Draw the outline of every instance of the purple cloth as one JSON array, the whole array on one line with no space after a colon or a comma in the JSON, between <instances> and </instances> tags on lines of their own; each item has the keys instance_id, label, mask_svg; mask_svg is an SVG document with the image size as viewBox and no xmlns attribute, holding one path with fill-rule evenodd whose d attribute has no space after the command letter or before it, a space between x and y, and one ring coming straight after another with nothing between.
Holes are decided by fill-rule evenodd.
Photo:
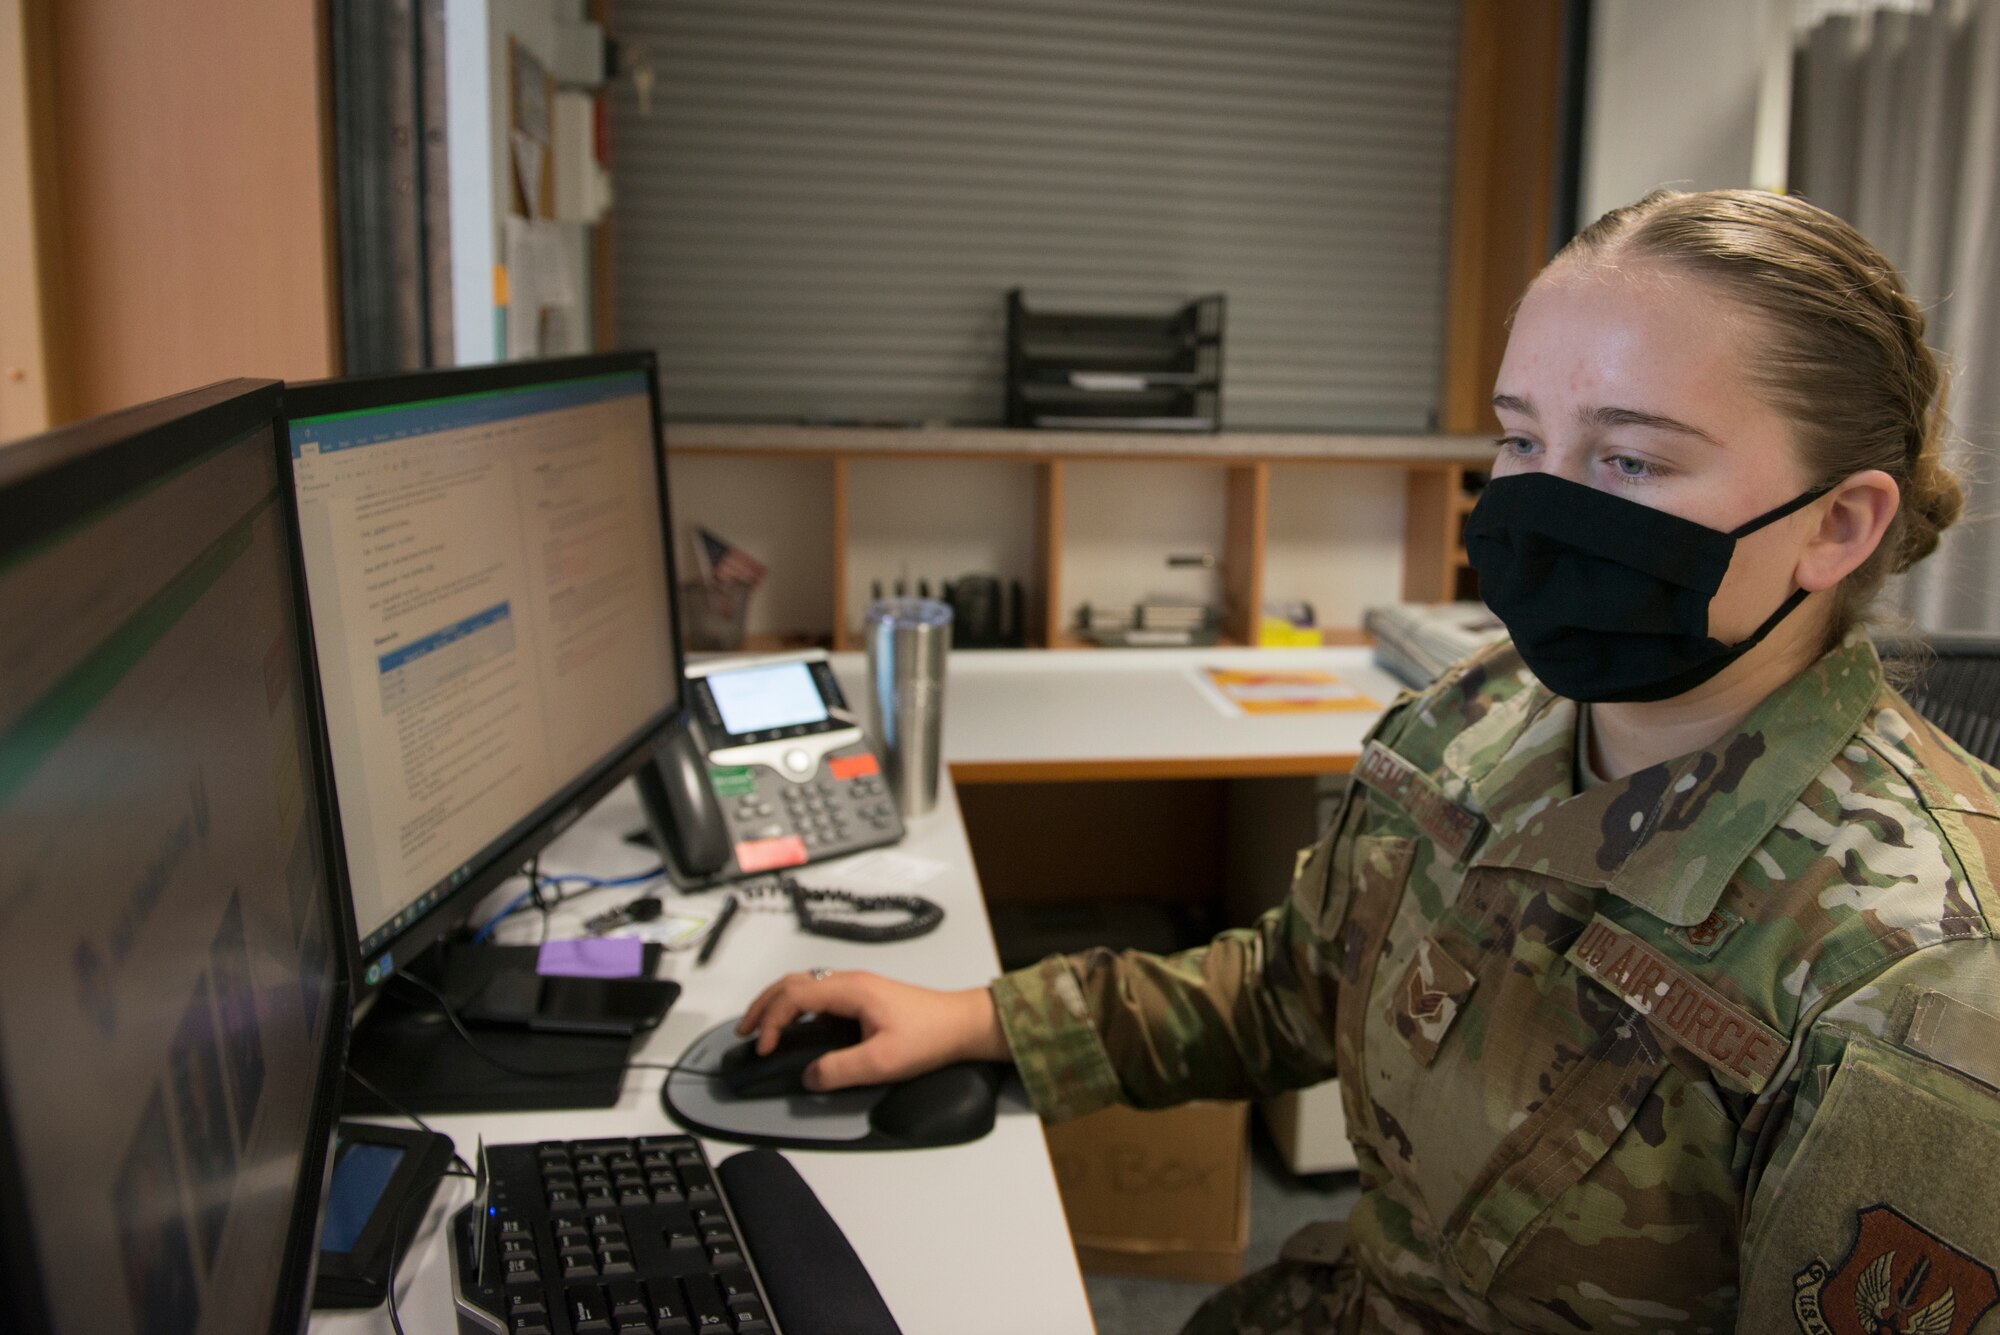
<instances>
[{"instance_id":1,"label":"purple cloth","mask_svg":"<svg viewBox=\"0 0 2000 1335\"><path fill-rule=\"evenodd\" d=\"M540 975L611 979L639 977L643 968L643 942L636 938L583 938L545 942L540 948L536 970Z\"/></svg>"}]
</instances>

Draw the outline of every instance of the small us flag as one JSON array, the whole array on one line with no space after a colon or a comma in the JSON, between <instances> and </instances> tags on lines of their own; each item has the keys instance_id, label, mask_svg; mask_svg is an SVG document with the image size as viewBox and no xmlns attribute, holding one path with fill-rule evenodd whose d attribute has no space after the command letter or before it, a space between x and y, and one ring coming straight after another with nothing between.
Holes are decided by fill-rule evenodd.
<instances>
[{"instance_id":1,"label":"small us flag","mask_svg":"<svg viewBox=\"0 0 2000 1335\"><path fill-rule=\"evenodd\" d=\"M705 582L718 589L731 585L756 587L767 575L767 568L749 554L706 528L696 528L696 555L703 572Z\"/></svg>"}]
</instances>

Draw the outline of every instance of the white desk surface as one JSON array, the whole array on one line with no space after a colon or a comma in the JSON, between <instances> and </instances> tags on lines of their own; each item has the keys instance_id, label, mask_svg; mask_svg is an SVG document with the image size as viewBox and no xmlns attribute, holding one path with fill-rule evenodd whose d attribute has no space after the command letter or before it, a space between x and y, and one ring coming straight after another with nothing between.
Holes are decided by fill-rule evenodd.
<instances>
[{"instance_id":1,"label":"white desk surface","mask_svg":"<svg viewBox=\"0 0 2000 1335\"><path fill-rule=\"evenodd\" d=\"M960 651L949 658L944 755L957 781L1314 773L1350 767L1363 736L1399 688L1364 649L1213 649ZM853 1244L907 1335L1090 1332L1093 1326L1039 1123L1012 1085L993 1132L971 1146L876 1154L787 1151ZM784 912L739 913L708 966L696 967L692 953L670 954L661 970L685 990L636 1059L670 1063L697 1035L738 1014L764 985L783 972L815 966L861 967L937 988L979 985L998 973L998 961L951 782L945 781L937 809L914 822L898 851L945 865L943 872L914 889L946 907L939 930L914 942L872 946L801 935ZM650 1134L675 1130L658 1105L661 1070L634 1070L613 1108L539 1113L442 1116L428 1119L469 1157L481 1137L492 1143ZM1331 671L1374 701L1375 708L1325 714L1231 718L1196 682L1204 666ZM424 1223L399 1285L401 1319L408 1335L456 1335L441 1221L471 1196L468 1182L447 1177ZM622 785L542 855L547 870L611 876L644 871L654 859L621 838L642 823L635 792ZM384 1310L313 1316L314 1335L373 1335L388 1328ZM831 660L852 703L863 700L865 656L849 652ZM584 898L556 918L559 934L616 899L616 891ZM837 862L810 869L812 878L866 892ZM718 1163L739 1147L707 1139L710 1158ZM538 924L526 914L513 925L531 940ZM496 905L521 887L515 881L488 902Z\"/></svg>"},{"instance_id":2,"label":"white desk surface","mask_svg":"<svg viewBox=\"0 0 2000 1335\"><path fill-rule=\"evenodd\" d=\"M1367 648L1282 649L1211 648L1203 649L1100 649L956 651L948 657L943 754L958 783L1010 780L1308 774L1350 769L1364 736L1401 689L1398 680L1376 667ZM1373 707L1342 712L1232 717L1196 681L1201 668L1330 671L1373 702ZM861 707L866 675L864 654L833 654L832 663L851 704Z\"/></svg>"},{"instance_id":3,"label":"white desk surface","mask_svg":"<svg viewBox=\"0 0 2000 1335\"><path fill-rule=\"evenodd\" d=\"M957 1335L1088 1332L1094 1329L1039 1123L1015 1084L1009 1083L993 1133L969 1145L933 1150L875 1153L787 1151L873 1276L905 1335ZM670 1063L698 1034L739 1014L760 989L783 972L816 966L864 968L934 987L983 984L998 972L998 960L953 792L947 781L935 811L913 821L897 851L944 865L935 878L912 888L946 908L938 930L912 942L872 946L802 935L788 913L747 911L737 915L707 966L697 967L692 953L668 954L660 975L681 981L684 991L636 1060ZM613 1108L539 1113L440 1116L428 1119L469 1157L481 1136L492 1143L676 1132L659 1107L660 1070L634 1070ZM609 876L643 871L655 862L646 851L623 844L622 836L642 823L635 791L626 783L543 852L544 869ZM401 1321L409 1335L455 1335L441 1219L471 1197L468 1181L446 1178L399 1285ZM314 1315L314 1335L376 1335L388 1329L385 1308L359 1313ZM557 928L600 910L627 892L607 891L562 909ZM871 888L833 862L810 868L808 880L865 891ZM717 1164L741 1147L708 1138L706 1151ZM532 914L512 923L532 941L539 925Z\"/></svg>"}]
</instances>

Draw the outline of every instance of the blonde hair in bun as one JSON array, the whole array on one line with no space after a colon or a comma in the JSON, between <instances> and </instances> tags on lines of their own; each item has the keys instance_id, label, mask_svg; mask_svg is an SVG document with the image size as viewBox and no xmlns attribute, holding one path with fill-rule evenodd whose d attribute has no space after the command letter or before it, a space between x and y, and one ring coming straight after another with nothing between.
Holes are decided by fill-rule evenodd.
<instances>
[{"instance_id":1,"label":"blonde hair in bun","mask_svg":"<svg viewBox=\"0 0 2000 1335\"><path fill-rule=\"evenodd\" d=\"M1944 409L1945 392L1941 386L1936 405L1912 463L1910 479L1902 485L1903 526L1900 545L1891 573L1900 573L1927 557L1936 549L1942 532L1960 518L1965 500L1960 480L1943 461L1948 429Z\"/></svg>"}]
</instances>

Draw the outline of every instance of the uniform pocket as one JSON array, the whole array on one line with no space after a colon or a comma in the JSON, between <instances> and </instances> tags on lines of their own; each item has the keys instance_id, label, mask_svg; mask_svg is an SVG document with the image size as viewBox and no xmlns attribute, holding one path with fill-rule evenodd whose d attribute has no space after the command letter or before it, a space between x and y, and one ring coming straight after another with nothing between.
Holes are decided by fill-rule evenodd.
<instances>
[{"instance_id":1,"label":"uniform pocket","mask_svg":"<svg viewBox=\"0 0 2000 1335\"><path fill-rule=\"evenodd\" d=\"M1290 892L1291 902L1321 940L1335 941L1351 897L1359 832L1365 828L1368 812L1364 789L1357 783L1350 783L1341 805L1317 842L1299 850Z\"/></svg>"},{"instance_id":2,"label":"uniform pocket","mask_svg":"<svg viewBox=\"0 0 2000 1335\"><path fill-rule=\"evenodd\" d=\"M1668 1064L1663 1049L1640 1017L1628 1016L1612 1022L1543 1100L1511 1131L1479 1173L1445 1227L1447 1260L1460 1282L1475 1294L1485 1294L1524 1238L1536 1228L1561 1196L1577 1185L1605 1157L1627 1129Z\"/></svg>"},{"instance_id":3,"label":"uniform pocket","mask_svg":"<svg viewBox=\"0 0 2000 1335\"><path fill-rule=\"evenodd\" d=\"M1363 1059L1371 1009L1369 997L1385 937L1401 903L1415 855L1416 841L1405 836L1364 836L1352 841L1352 874L1347 878L1352 898L1336 936L1339 984L1336 1014L1337 1060L1349 1130L1373 1125L1364 1115L1368 1105Z\"/></svg>"},{"instance_id":4,"label":"uniform pocket","mask_svg":"<svg viewBox=\"0 0 2000 1335\"><path fill-rule=\"evenodd\" d=\"M1384 934L1398 909L1415 854L1415 840L1404 836L1364 836L1353 841L1353 871L1348 880L1353 903L1338 927L1341 945L1340 964L1342 984L1357 989L1355 996L1364 999ZM1357 1024L1364 1018L1357 1013Z\"/></svg>"}]
</instances>

